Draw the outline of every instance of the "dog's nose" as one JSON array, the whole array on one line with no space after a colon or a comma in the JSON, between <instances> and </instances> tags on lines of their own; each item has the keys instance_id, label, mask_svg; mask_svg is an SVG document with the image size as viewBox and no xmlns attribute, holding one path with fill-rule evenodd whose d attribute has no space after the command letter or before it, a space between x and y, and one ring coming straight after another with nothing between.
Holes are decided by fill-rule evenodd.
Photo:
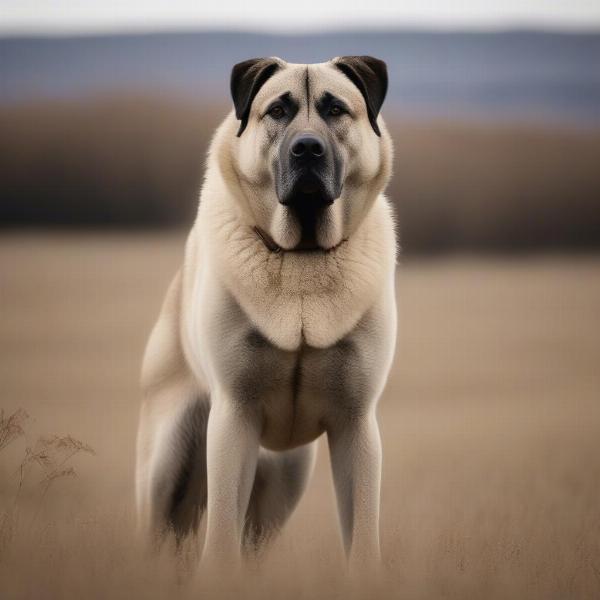
<instances>
[{"instance_id":1,"label":"dog's nose","mask_svg":"<svg viewBox=\"0 0 600 600\"><path fill-rule=\"evenodd\" d=\"M297 160L306 161L317 160L324 156L325 152L325 142L321 137L313 133L300 133L292 141L290 145L290 151L292 156Z\"/></svg>"}]
</instances>

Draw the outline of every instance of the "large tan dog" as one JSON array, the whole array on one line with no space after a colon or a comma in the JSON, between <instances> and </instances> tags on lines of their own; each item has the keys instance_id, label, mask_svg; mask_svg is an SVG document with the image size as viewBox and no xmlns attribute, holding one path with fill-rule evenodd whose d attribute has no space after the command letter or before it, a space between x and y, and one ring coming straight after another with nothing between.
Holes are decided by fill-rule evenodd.
<instances>
[{"instance_id":1,"label":"large tan dog","mask_svg":"<svg viewBox=\"0 0 600 600\"><path fill-rule=\"evenodd\" d=\"M375 412L392 361L396 331L394 277L396 248L392 214L382 192L391 174L392 144L379 112L388 86L384 62L371 57L342 57L323 64L291 64L277 58L248 60L233 67L231 87L235 109L222 123L212 141L197 219L189 236L182 268L174 277L147 346L142 372L143 398L137 448L137 496L141 525L159 539L171 529L178 539L196 529L204 509L208 515L203 561L225 562L260 543L281 527L299 500L313 467L316 438L327 432L343 541L351 563L376 562L379 556L379 502L381 447Z\"/></svg>"}]
</instances>

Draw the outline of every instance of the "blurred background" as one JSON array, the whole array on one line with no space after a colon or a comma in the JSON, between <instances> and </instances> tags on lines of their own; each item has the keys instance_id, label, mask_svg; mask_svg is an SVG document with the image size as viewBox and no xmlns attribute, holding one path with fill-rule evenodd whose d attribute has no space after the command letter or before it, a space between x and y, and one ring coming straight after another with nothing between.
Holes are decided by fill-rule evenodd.
<instances>
[{"instance_id":1,"label":"blurred background","mask_svg":"<svg viewBox=\"0 0 600 600\"><path fill-rule=\"evenodd\" d=\"M251 57L276 55L293 62L315 62L346 54L371 54L387 61L391 86L383 111L395 144L395 174L387 192L396 209L401 249L397 282L400 324L397 356L380 407L384 453L382 533L386 575L381 587L370 590L370 597L453 598L600 598L600 223L600 1L549 2L542 0L384 1L220 2L214 7L187 0L122 0L119 4L78 0L0 0L0 410L0 583L6 597L171 597L179 581L164 563L150 565L133 542L133 457L139 403L138 372L144 345L169 281L182 259L185 236L195 215L208 142L216 126L230 110L229 77L232 64ZM263 567L226 593L297 598L344 597L344 577L332 564L340 556L326 446L322 442L314 482ZM223 581L209 585L209 597L218 597ZM299 580L299 564L313 575Z\"/></svg>"},{"instance_id":2,"label":"blurred background","mask_svg":"<svg viewBox=\"0 0 600 600\"><path fill-rule=\"evenodd\" d=\"M387 61L391 87L383 110L397 146L395 176L389 192L400 213L401 244L406 253L439 252L458 249L507 251L591 247L600 243L600 67L600 36L594 29L600 22L598 3L575 2L561 9L542 2L508 2L502 10L491 2L441 2L436 11L413 2L394 9L379 1L367 9L336 1L324 8L317 2L286 9L271 1L199 10L194 2L123 2L121 9L81 2L4 1L0 21L0 221L5 228L29 226L121 228L186 226L194 213L207 143L216 125L230 109L228 82L232 64L250 57L276 55L295 62L315 62L346 54L373 54Z\"/></svg>"}]
</instances>

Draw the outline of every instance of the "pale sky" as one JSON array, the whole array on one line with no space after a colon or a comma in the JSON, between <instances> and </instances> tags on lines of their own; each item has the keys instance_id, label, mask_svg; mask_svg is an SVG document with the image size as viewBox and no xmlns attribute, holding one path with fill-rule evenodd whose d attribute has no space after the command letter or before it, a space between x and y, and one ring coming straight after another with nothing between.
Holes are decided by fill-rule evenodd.
<instances>
[{"instance_id":1,"label":"pale sky","mask_svg":"<svg viewBox=\"0 0 600 600\"><path fill-rule=\"evenodd\" d=\"M412 26L442 28L458 28L462 27L497 28L512 26L553 27L571 29L588 28L600 28L600 0L387 0L211 0L203 2L187 0L0 0L0 33L71 33L192 29L212 29L217 28L270 31L308 31L341 28Z\"/></svg>"}]
</instances>

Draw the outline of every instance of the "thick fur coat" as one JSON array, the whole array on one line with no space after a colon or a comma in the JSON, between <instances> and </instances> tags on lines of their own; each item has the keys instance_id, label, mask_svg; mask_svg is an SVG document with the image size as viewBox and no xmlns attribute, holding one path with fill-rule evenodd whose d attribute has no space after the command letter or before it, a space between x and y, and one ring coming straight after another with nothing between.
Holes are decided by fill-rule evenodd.
<instances>
[{"instance_id":1,"label":"thick fur coat","mask_svg":"<svg viewBox=\"0 0 600 600\"><path fill-rule=\"evenodd\" d=\"M387 83L384 64L369 57L345 57L317 65L295 65L273 58L237 64L232 75L232 93L236 110L229 114L212 139L197 217L189 236L182 267L173 279L147 347L142 369L143 400L138 437L136 486L141 527L157 540L173 530L178 539L196 529L203 512L208 513L204 560L221 564L266 541L284 522L294 508L308 480L314 460L314 441L324 432L328 436L344 546L352 563L376 562L379 555L378 523L381 452L375 409L389 371L395 346L396 314L394 279L396 249L392 213L383 192L391 173L392 147L379 111ZM293 163L305 148L308 139L319 162L318 185L305 183L306 165ZM311 220L298 214L313 202Z\"/></svg>"}]
</instances>

